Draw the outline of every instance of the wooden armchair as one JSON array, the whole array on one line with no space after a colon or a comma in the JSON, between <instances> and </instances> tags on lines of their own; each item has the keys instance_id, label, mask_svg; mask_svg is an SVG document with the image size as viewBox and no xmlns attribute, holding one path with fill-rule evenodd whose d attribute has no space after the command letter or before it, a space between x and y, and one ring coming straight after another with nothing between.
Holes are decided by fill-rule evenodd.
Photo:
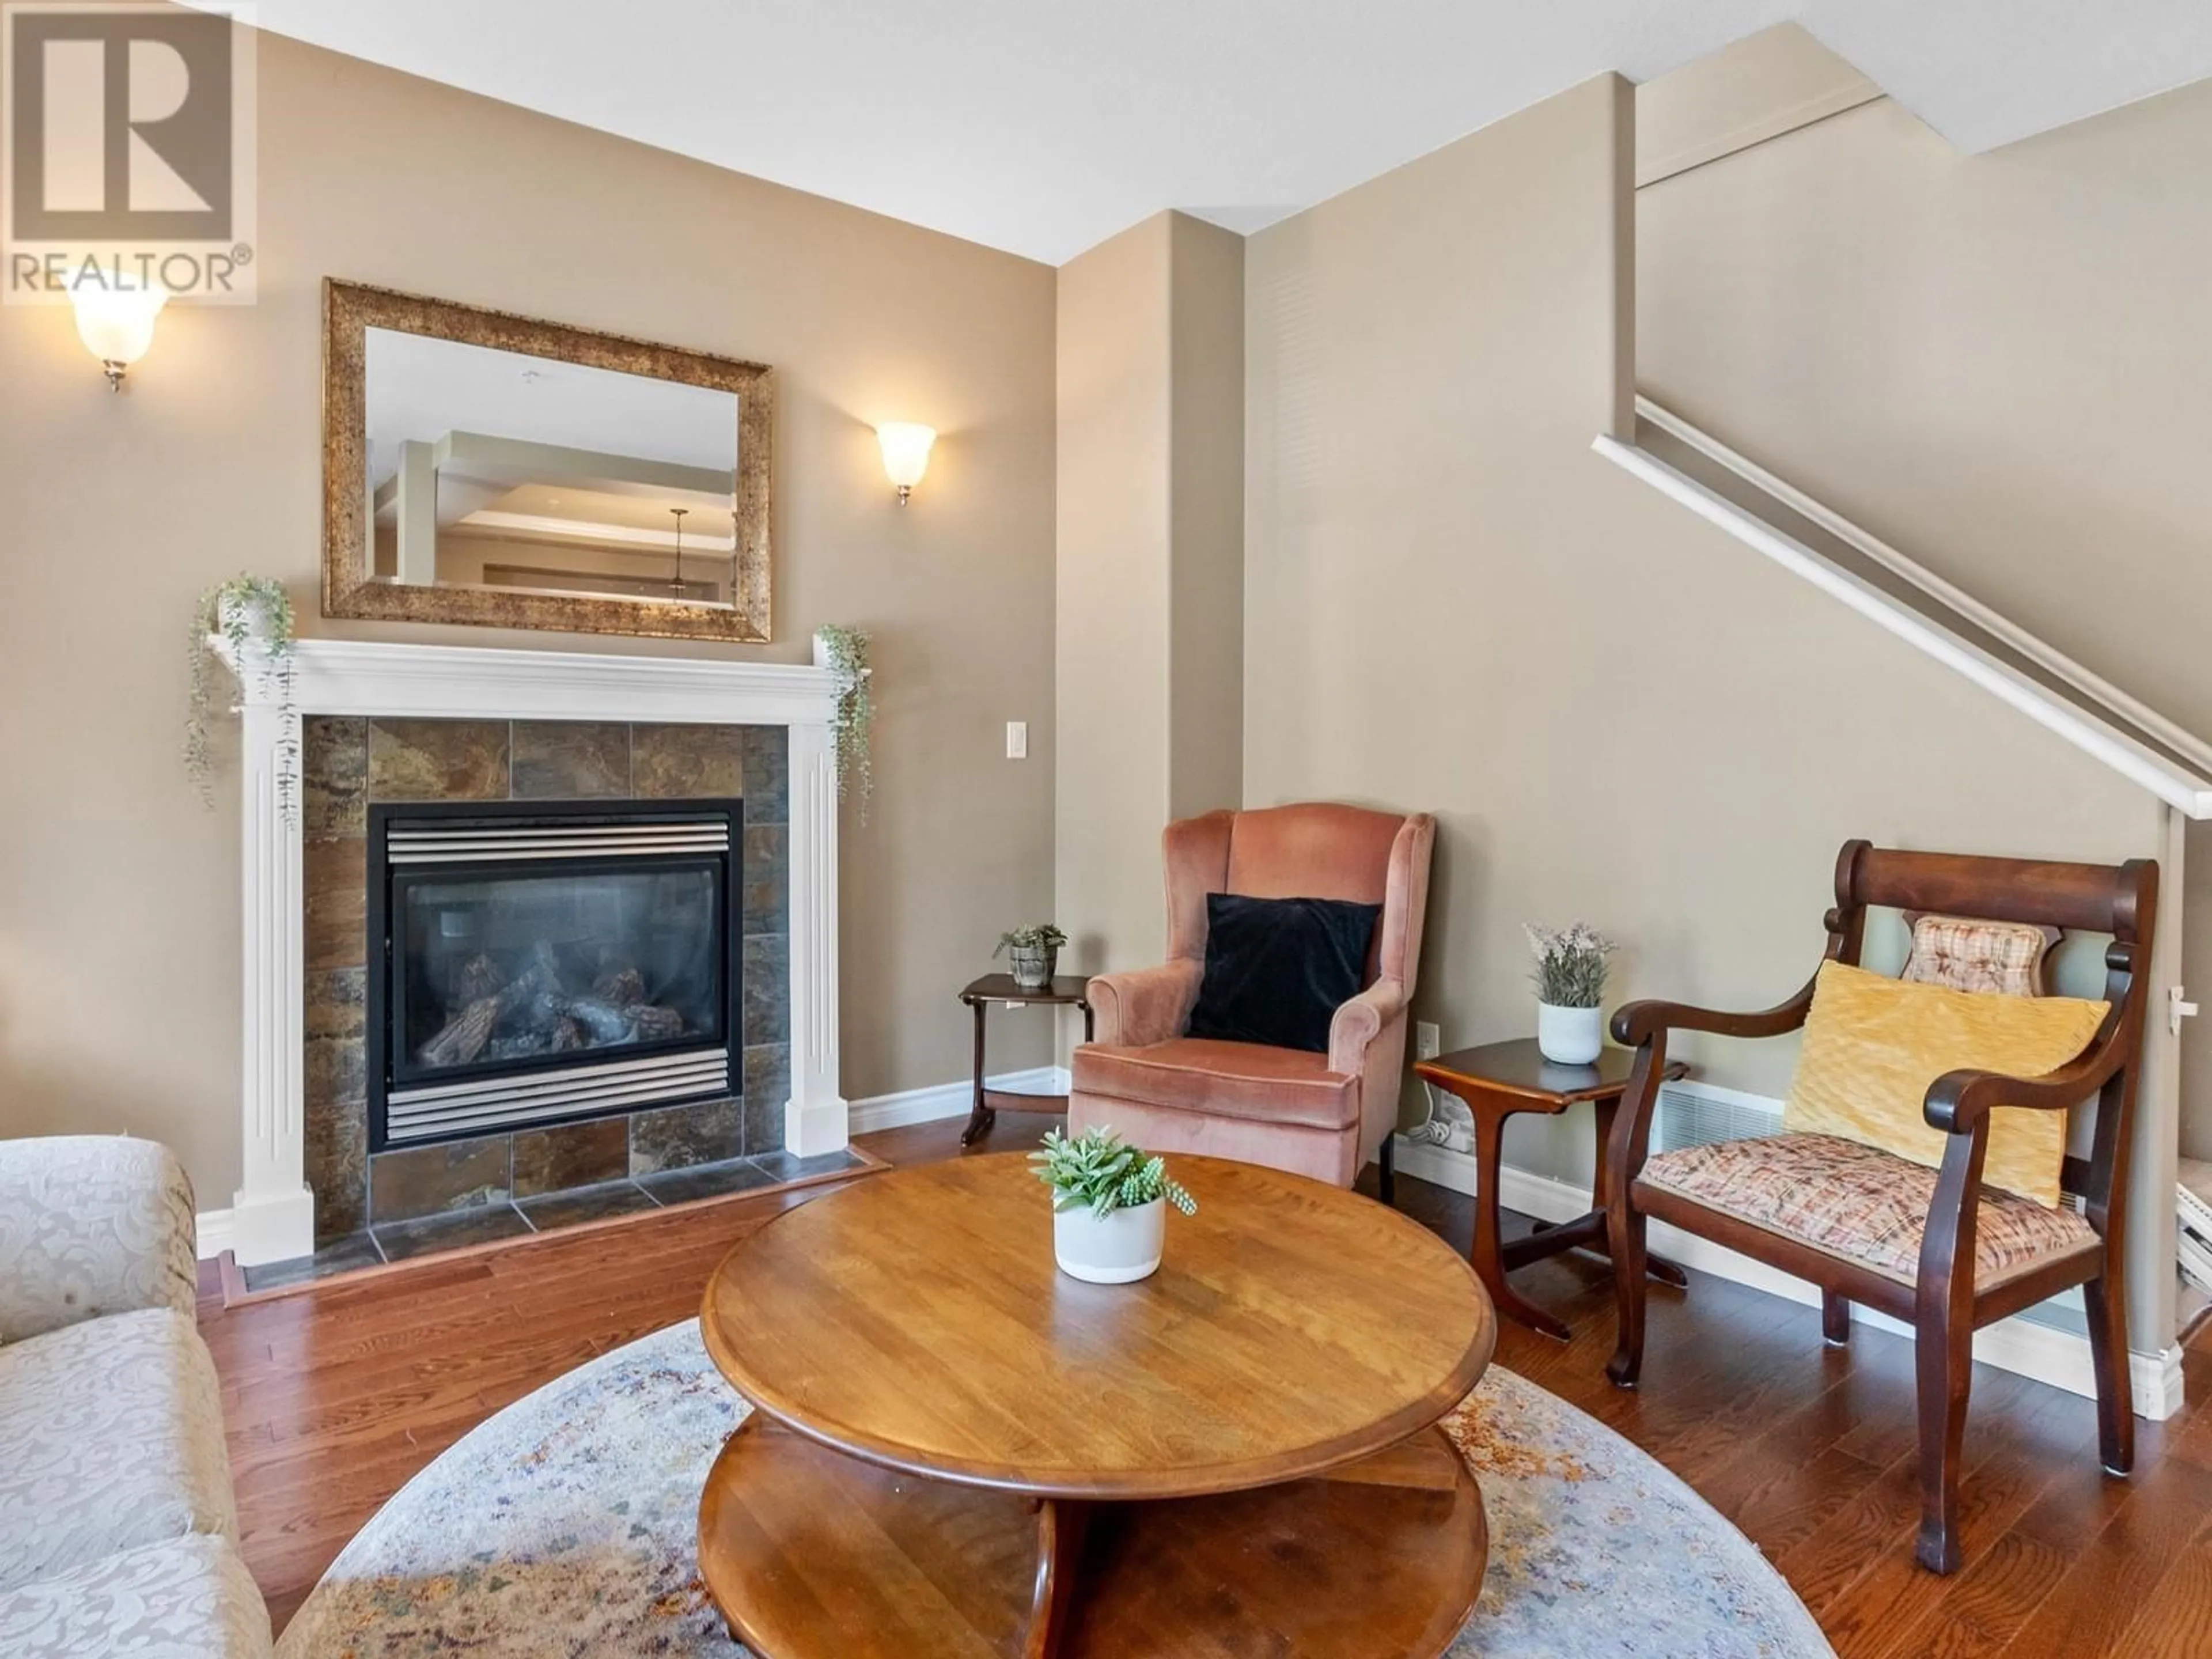
<instances>
[{"instance_id":1,"label":"wooden armchair","mask_svg":"<svg viewBox=\"0 0 2212 1659\"><path fill-rule=\"evenodd\" d=\"M1923 1511L1915 1555L1929 1570L1948 1574L1960 1565L1958 1486L1973 1331L2076 1285L2083 1285L2098 1394L2101 1463L2115 1475L2131 1469L2134 1437L2123 1272L2130 1132L2159 873L2155 862L2137 860L2116 867L1893 851L1854 840L1840 851L1834 908L1826 914L1826 959L1857 966L1869 906L2108 933L2106 1017L2084 1053L2057 1072L2027 1079L1966 1069L1945 1073L1929 1089L1922 1109L1927 1123L1948 1134L1939 1170L1824 1136L1789 1134L1649 1158L1652 1114L1672 1031L1694 1030L1745 1039L1780 1035L1805 1024L1814 985L1765 1012L1729 1014L1655 1000L1630 1003L1615 1012L1612 1033L1637 1056L1607 1153L1620 1333L1607 1376L1622 1388L1638 1385L1644 1344L1647 1217L1656 1217L1822 1287L1824 1335L1833 1344L1847 1340L1851 1302L1862 1303L1915 1326ZM2091 1157L2066 1159L2060 1185L2081 1207L2052 1209L1981 1184L1994 1106L2066 1111L2095 1095L2098 1107ZM1821 1233L1776 1223L1780 1206L1738 1200L1788 1186L1791 1217L1823 1212Z\"/></svg>"}]
</instances>

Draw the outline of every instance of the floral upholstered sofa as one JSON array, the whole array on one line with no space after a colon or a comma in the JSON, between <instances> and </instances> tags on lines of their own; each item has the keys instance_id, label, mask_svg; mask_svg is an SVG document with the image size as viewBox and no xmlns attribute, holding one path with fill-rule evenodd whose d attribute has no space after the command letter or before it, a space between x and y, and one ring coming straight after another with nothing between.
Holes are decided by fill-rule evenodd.
<instances>
[{"instance_id":1,"label":"floral upholstered sofa","mask_svg":"<svg viewBox=\"0 0 2212 1659\"><path fill-rule=\"evenodd\" d=\"M0 1141L0 1653L16 1659L229 1659L270 1653L268 1613L236 1550L237 1528L216 1375L195 1327L195 1240L191 1190L178 1161L160 1145L128 1138L86 1136Z\"/></svg>"}]
</instances>

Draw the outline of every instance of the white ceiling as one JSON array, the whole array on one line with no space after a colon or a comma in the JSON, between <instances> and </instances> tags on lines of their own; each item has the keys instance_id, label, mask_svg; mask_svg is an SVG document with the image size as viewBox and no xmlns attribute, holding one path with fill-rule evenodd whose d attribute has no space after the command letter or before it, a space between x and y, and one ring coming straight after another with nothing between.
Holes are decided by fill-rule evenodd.
<instances>
[{"instance_id":1,"label":"white ceiling","mask_svg":"<svg viewBox=\"0 0 2212 1659\"><path fill-rule=\"evenodd\" d=\"M1774 22L1795 18L1963 149L1978 152L2212 74L2212 4L2206 0L258 0L258 21L274 31L1056 264L1162 208L1182 208L1241 230L1255 229L1609 68L1643 81Z\"/></svg>"}]
</instances>

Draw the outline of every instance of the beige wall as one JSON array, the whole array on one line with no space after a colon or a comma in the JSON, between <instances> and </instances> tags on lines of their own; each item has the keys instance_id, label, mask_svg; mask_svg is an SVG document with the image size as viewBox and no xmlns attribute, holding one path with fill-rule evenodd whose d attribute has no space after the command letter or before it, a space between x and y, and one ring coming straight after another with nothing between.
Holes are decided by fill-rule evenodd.
<instances>
[{"instance_id":1,"label":"beige wall","mask_svg":"<svg viewBox=\"0 0 2212 1659\"><path fill-rule=\"evenodd\" d=\"M1055 918L1071 939L1070 965L1091 970L1154 959L1164 941L1156 840L1164 817L1169 763L1170 304L1170 216L1146 221L1059 268L1057 317L1058 410L1055 665L1058 714Z\"/></svg>"},{"instance_id":2,"label":"beige wall","mask_svg":"<svg viewBox=\"0 0 2212 1659\"><path fill-rule=\"evenodd\" d=\"M1243 246L1241 238L1178 213L1160 213L1060 267L1058 301L1058 617L1057 921L1073 940L1068 963L1088 972L1156 963L1165 949L1158 836L1169 818L1239 803L1242 784L1243 653Z\"/></svg>"},{"instance_id":3,"label":"beige wall","mask_svg":"<svg viewBox=\"0 0 2212 1659\"><path fill-rule=\"evenodd\" d=\"M2212 82L2111 112L1981 156L1967 157L1885 99L1654 185L1639 193L1640 376L1644 390L2199 734L2212 738L2212 659L2202 639L2212 604L2212 400L2205 392L2212 331L2206 284L2212 262ZM2212 830L2195 825L2187 838L2190 910L2183 970L2204 982L2212 957ZM2212 1157L2212 1020L2191 1025L2183 1058L2185 1151ZM1725 104L1725 88L1682 82L1686 70L1649 85L1644 102Z\"/></svg>"},{"instance_id":4,"label":"beige wall","mask_svg":"<svg viewBox=\"0 0 2212 1659\"><path fill-rule=\"evenodd\" d=\"M1054 275L1048 268L271 37L260 58L260 303L251 309L173 308L125 396L111 397L62 310L0 310L0 552L9 582L0 626L6 791L0 801L0 1133L132 1128L179 1146L209 1207L228 1205L239 1158L236 812L226 792L201 811L177 759L186 684L182 637L194 595L241 567L283 578L313 634L368 634L317 617L320 281L332 275L767 362L777 368L775 646L711 653L803 660L815 625L838 620L877 631L877 799L866 828L848 811L842 853L844 1085L854 1097L963 1077L969 1029L952 998L1012 922L1052 902ZM883 476L872 422L926 420L942 431L929 477L902 512ZM557 649L687 651L700 648L489 631L382 629L380 637ZM1044 1034L1008 1021L993 1059L1012 1067L1046 1058ZM1031 759L1003 759L1006 720L1030 721Z\"/></svg>"},{"instance_id":5,"label":"beige wall","mask_svg":"<svg viewBox=\"0 0 2212 1659\"><path fill-rule=\"evenodd\" d=\"M1173 820L1242 803L1244 380L1243 327L1243 238L1207 223L1177 214L1170 243L1170 686L1171 728L1168 815Z\"/></svg>"},{"instance_id":6,"label":"beige wall","mask_svg":"<svg viewBox=\"0 0 2212 1659\"><path fill-rule=\"evenodd\" d=\"M2156 850L2157 815L2150 799L1954 675L1605 463L1589 448L1615 409L1620 341L1615 283L1626 105L1617 82L1581 86L1252 237L1248 246L1246 798L1253 804L1329 796L1440 815L1437 866L1416 1007L1452 1047L1528 1032L1534 1024L1521 922L1587 917L1625 942L1609 1002L1657 993L1723 1006L1759 1006L1796 988L1819 953L1836 848L1855 834L1905 846L2115 860ZM1588 1174L1589 1124L1581 1115L1509 1130L1509 1159L1560 1176ZM1696 1056L1713 1081L1779 1093L1793 1057L1785 1046L1710 1044Z\"/></svg>"},{"instance_id":7,"label":"beige wall","mask_svg":"<svg viewBox=\"0 0 2212 1659\"><path fill-rule=\"evenodd\" d=\"M1641 379L1645 390L2175 718L2212 732L2212 678L2199 627L2212 587L2207 533L2212 476L2203 464L2212 425L2202 368L2212 347L2205 284L2212 258L2212 82L1977 157L1962 156L1894 102L1883 99L1639 192Z\"/></svg>"}]
</instances>

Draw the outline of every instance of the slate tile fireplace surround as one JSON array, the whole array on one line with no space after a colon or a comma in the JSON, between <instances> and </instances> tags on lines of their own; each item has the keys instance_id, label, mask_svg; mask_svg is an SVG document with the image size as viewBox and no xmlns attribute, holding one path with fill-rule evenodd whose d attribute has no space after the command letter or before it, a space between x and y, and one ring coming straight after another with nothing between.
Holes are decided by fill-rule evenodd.
<instances>
[{"instance_id":1,"label":"slate tile fireplace surround","mask_svg":"<svg viewBox=\"0 0 2212 1659\"><path fill-rule=\"evenodd\" d=\"M654 1176L755 1155L782 1156L790 1042L787 732L779 726L404 719L309 715L301 721L305 1180L314 1195L315 1240L322 1247L375 1225L388 1250L418 1231L444 1236L466 1228L457 1212L479 1211L486 1228L547 1224L607 1214ZM449 822L465 803L505 804L461 822L507 820L518 803L544 803L545 813L572 823L613 817L612 803L718 805L732 824L726 876L717 884L700 872L650 892L637 881L585 894L586 911L609 918L711 894L727 924L726 975L712 990L692 985L677 1000L726 998L732 1087L681 1103L518 1124L475 1134L449 1124L417 1145L389 1137L371 1151L371 1095L393 1072L370 1031L371 995L371 918L389 896L370 860L370 825ZM441 963L449 975L468 968L506 980L534 970L517 952L551 955L551 941L522 938L511 923L497 950ZM586 1042L576 1018L596 1018L611 1038L635 1030L611 1025L607 1000L580 987L549 1015L544 1044ZM593 938L592 969L617 1004L637 993L621 987L641 965L624 955L653 945ZM706 1048L718 1010L691 1006L653 1016L685 1053ZM538 1051L526 1019L506 1019L501 1054L527 1075L564 1057ZM498 909L501 893L526 893L507 912L529 914L526 890L493 888L484 902L448 905L465 927ZM547 975L581 976L580 941L567 939ZM652 964L656 988L682 975ZM449 1042L434 1054L450 1060L468 1043Z\"/></svg>"}]
</instances>

